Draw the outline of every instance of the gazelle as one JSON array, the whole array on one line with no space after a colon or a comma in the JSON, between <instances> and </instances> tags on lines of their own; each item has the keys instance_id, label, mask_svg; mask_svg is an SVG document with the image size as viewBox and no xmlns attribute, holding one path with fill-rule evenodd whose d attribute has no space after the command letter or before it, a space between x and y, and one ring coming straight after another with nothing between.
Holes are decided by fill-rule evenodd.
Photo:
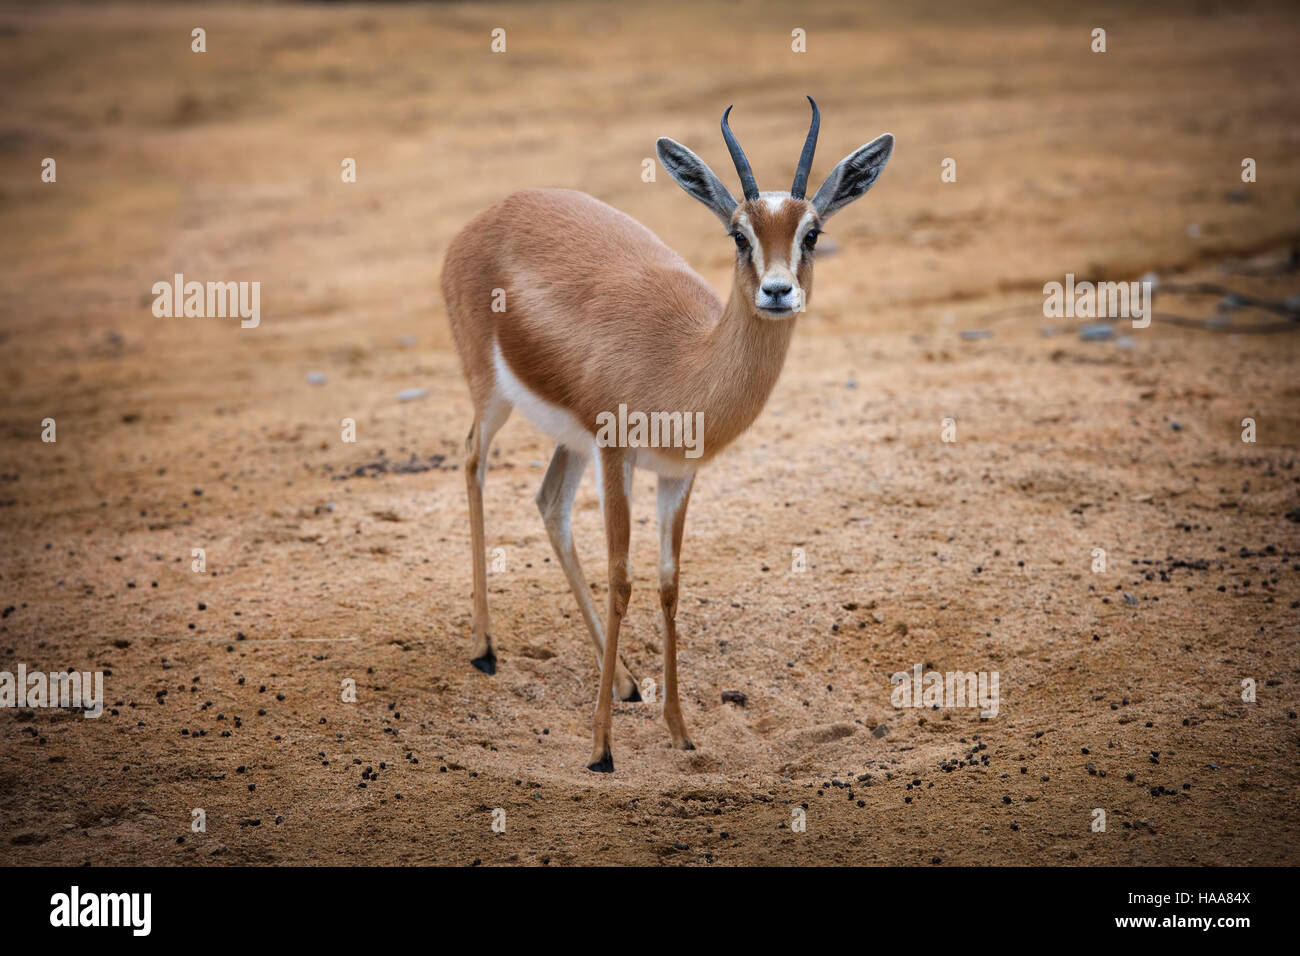
<instances>
[{"instance_id":1,"label":"gazelle","mask_svg":"<svg viewBox=\"0 0 1300 956\"><path fill-rule=\"evenodd\" d=\"M826 219L868 191L893 151L893 137L886 133L842 159L810 200L804 197L819 130L819 109L810 96L812 119L790 192L760 192L747 160L723 113L721 130L744 189L738 202L700 157L668 137L657 140L658 157L672 177L721 221L735 247L734 285L727 304L670 248L637 221L586 194L565 189L516 192L473 220L455 237L446 255L441 285L455 342L475 405L465 464L473 554L472 665L489 675L496 672L496 654L488 623L483 491L490 444L514 407L558 443L535 501L596 649L600 667L590 771L612 772L611 705L615 690L622 701L640 701L638 684L618 654L619 632L629 601L630 496L634 467L657 472L660 549L659 592L664 628L663 710L674 748L694 750L684 724L678 694L676 661L679 560L687 506L696 470L751 426L776 383L792 336L795 316L806 307L811 289L814 245ZM594 457L607 537L609 600L603 630L574 547L569 518L582 475ZM600 440L601 426L622 407L643 413L671 413L703 422L703 443L695 450Z\"/></svg>"}]
</instances>

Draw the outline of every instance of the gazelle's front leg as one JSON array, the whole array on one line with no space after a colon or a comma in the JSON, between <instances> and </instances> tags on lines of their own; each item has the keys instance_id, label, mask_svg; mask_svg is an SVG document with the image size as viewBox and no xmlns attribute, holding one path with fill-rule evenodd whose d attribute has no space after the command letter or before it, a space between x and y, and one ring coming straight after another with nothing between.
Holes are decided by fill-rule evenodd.
<instances>
[{"instance_id":1,"label":"gazelle's front leg","mask_svg":"<svg viewBox=\"0 0 1300 956\"><path fill-rule=\"evenodd\" d=\"M603 664L604 633L573 542L571 516L574 501L589 457L578 451L558 445L536 499L557 558L566 576L594 644L598 669ZM615 676L615 689L621 701L641 701L638 685L620 658Z\"/></svg>"},{"instance_id":2,"label":"gazelle's front leg","mask_svg":"<svg viewBox=\"0 0 1300 956\"><path fill-rule=\"evenodd\" d=\"M663 655L664 697L663 711L675 749L695 750L688 736L682 716L678 692L676 662L676 631L675 618L678 602L679 562L686 512L693 481L693 474L685 477L660 476L658 480L658 517L660 540L660 597L665 635Z\"/></svg>"},{"instance_id":3,"label":"gazelle's front leg","mask_svg":"<svg viewBox=\"0 0 1300 956\"><path fill-rule=\"evenodd\" d=\"M608 556L609 602L605 640L593 730L593 750L588 769L598 772L613 772L610 730L613 682L618 663L618 643L622 619L625 615L631 590L628 566L630 531L630 498L633 470L632 460L624 449L602 446L598 451L599 479L605 520Z\"/></svg>"}]
</instances>

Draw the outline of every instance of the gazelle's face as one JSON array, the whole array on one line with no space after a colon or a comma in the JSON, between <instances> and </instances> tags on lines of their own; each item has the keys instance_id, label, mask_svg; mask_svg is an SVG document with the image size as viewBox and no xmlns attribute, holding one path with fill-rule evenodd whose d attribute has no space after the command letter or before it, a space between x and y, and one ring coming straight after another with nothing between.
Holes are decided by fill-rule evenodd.
<instances>
[{"instance_id":1,"label":"gazelle's face","mask_svg":"<svg viewBox=\"0 0 1300 956\"><path fill-rule=\"evenodd\" d=\"M812 119L790 192L760 192L751 167L727 122L731 107L722 113L721 130L743 188L743 200L737 201L703 160L678 142L663 136L657 140L658 155L665 168L685 191L708 207L726 227L736 246L735 294L741 302L752 302L755 313L763 319L783 320L805 310L811 293L813 252L823 221L863 195L877 179L892 153L894 138L887 133L854 151L838 163L810 200L805 197L820 124L820 112L811 97Z\"/></svg>"},{"instance_id":2,"label":"gazelle's face","mask_svg":"<svg viewBox=\"0 0 1300 956\"><path fill-rule=\"evenodd\" d=\"M764 192L754 199L745 201L736 206L731 218L731 235L736 247L736 288L754 307L756 314L765 319L780 320L790 318L806 308L811 291L814 249L822 221L811 202L805 199L795 199L788 193Z\"/></svg>"}]
</instances>

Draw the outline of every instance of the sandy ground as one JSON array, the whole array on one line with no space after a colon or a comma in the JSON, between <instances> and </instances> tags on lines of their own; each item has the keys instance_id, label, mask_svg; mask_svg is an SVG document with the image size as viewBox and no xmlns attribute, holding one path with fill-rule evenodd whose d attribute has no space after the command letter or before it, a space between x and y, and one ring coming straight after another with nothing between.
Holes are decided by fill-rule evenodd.
<instances>
[{"instance_id":1,"label":"sandy ground","mask_svg":"<svg viewBox=\"0 0 1300 956\"><path fill-rule=\"evenodd\" d=\"M104 670L109 709L96 721L66 710L0 710L0 857L7 863L959 864L1300 863L1296 718L1300 529L1300 347L1276 315L1242 308L1208 329L1216 297L1161 296L1157 309L1199 322L1158 321L1118 343L1081 341L1077 319L1044 320L1042 283L1078 278L1207 280L1274 301L1300 292L1300 274L1276 267L1300 239L1299 13L1282 7L1041 9L1038 4L890 5L623 6L23 7L0 10L0 285L0 668ZM471 414L436 288L443 249L463 222L514 188L542 185L582 188L644 221L725 293L732 253L711 217L666 177L640 179L656 135L681 139L734 184L716 122L726 104L763 186L788 183L807 124L805 91L818 97L824 121L814 182L853 147L889 129L899 145L872 194L832 222L813 301L765 414L696 482L684 549L681 608L683 708L698 751L671 751L658 703L616 707L614 775L586 771L597 663L532 501L551 447L518 416L499 435L487 484L488 537L505 563L489 587L501 668L491 679L469 667L469 540L460 451ZM651 480L638 476L631 606L622 648L639 678L660 668ZM173 276L262 282L262 321L154 318L150 287ZM894 709L889 675L913 667L999 672L1000 711ZM576 538L602 608L605 592L600 514L589 474L575 513ZM189 52L192 27L206 28L208 53ZM507 53L489 52L491 28L507 29ZM44 156L57 159L57 184L39 181ZM1108 52L1089 51L1095 26L1108 29ZM790 52L791 29L807 30L807 54ZM1242 157L1258 161L1258 182L1241 183ZM339 181L344 157L357 159L358 182ZM358 442L340 441L341 419L356 419ZM57 443L41 442L43 418L57 420ZM206 574L191 571L192 548L206 549ZM943 158L956 159L957 182L940 181ZM1241 441L1243 417L1256 419L1257 442Z\"/></svg>"}]
</instances>

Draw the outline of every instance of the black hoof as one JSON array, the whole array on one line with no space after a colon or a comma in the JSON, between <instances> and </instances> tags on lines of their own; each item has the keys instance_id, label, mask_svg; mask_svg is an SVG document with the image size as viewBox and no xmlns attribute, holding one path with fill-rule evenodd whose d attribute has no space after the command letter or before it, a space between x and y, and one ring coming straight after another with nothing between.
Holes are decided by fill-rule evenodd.
<instances>
[{"instance_id":1,"label":"black hoof","mask_svg":"<svg viewBox=\"0 0 1300 956\"><path fill-rule=\"evenodd\" d=\"M687 740L681 749L687 751L693 751L696 749L695 745L691 742Z\"/></svg>"},{"instance_id":2,"label":"black hoof","mask_svg":"<svg viewBox=\"0 0 1300 956\"><path fill-rule=\"evenodd\" d=\"M643 699L639 692L639 688L634 681L632 691L629 697L622 698L622 702L641 702Z\"/></svg>"},{"instance_id":3,"label":"black hoof","mask_svg":"<svg viewBox=\"0 0 1300 956\"><path fill-rule=\"evenodd\" d=\"M471 660L471 664L476 668L486 674L493 675L496 673L496 657L493 651L489 650L486 654Z\"/></svg>"},{"instance_id":4,"label":"black hoof","mask_svg":"<svg viewBox=\"0 0 1300 956\"><path fill-rule=\"evenodd\" d=\"M594 772L603 773L612 773L614 769L612 754L606 753L600 761L589 764L587 769Z\"/></svg>"}]
</instances>

